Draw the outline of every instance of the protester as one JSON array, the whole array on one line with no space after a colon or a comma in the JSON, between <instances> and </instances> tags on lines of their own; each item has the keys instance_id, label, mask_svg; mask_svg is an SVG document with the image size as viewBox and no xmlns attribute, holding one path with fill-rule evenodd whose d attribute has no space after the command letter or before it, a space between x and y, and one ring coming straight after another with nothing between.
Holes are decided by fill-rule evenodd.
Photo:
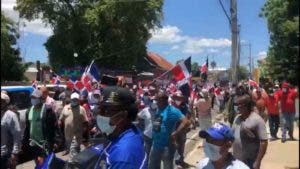
<instances>
[{"instance_id":1,"label":"protester","mask_svg":"<svg viewBox=\"0 0 300 169\"><path fill-rule=\"evenodd\" d=\"M279 111L279 101L278 96L274 93L277 91L273 88L270 88L269 91L269 97L267 100L266 106L267 108L269 123L269 127L271 136L270 140L272 141L273 140L278 139L277 134L279 127L280 122Z\"/></svg>"},{"instance_id":2,"label":"protester","mask_svg":"<svg viewBox=\"0 0 300 169\"><path fill-rule=\"evenodd\" d=\"M35 141L42 145L45 143L47 151L53 151L53 147L54 143L56 127L56 117L54 113L53 114L52 109L47 109L43 99L43 95L41 91L37 89L36 89L32 92L31 97L31 101L32 107L29 108L27 113L25 114L27 115L26 120L26 124L24 144L26 145L26 141L28 141L32 142L34 141L30 141L30 139ZM29 144L31 145L31 149L30 149L33 154L36 164L40 164L42 163L42 159L46 156L45 152L40 147L35 144Z\"/></svg>"},{"instance_id":3,"label":"protester","mask_svg":"<svg viewBox=\"0 0 300 169\"><path fill-rule=\"evenodd\" d=\"M252 94L252 98L255 103L256 107L257 110L259 115L263 118L265 122L267 121L268 117L267 113L265 112L266 110L266 108L268 96L264 89L260 87L258 88L253 90Z\"/></svg>"},{"instance_id":4,"label":"protester","mask_svg":"<svg viewBox=\"0 0 300 169\"><path fill-rule=\"evenodd\" d=\"M185 98L180 90L178 90L171 97L173 101L173 106L179 109L186 118L190 120L191 118L191 112L188 106L187 102ZM188 165L184 162L184 152L185 148L186 136L189 131L187 127L187 130L183 130L183 131L179 133L176 141L178 145L177 150L179 155L179 159L175 160L175 162L176 164L184 167ZM177 124L177 127L179 127L179 124Z\"/></svg>"},{"instance_id":5,"label":"protester","mask_svg":"<svg viewBox=\"0 0 300 169\"><path fill-rule=\"evenodd\" d=\"M287 130L291 140L294 140L293 134L294 124L295 112L296 114L295 105L295 101L299 94L293 89L291 88L289 83L285 82L282 85L282 89L278 94L281 106L282 120L282 137L281 141L284 143L286 140L286 132Z\"/></svg>"},{"instance_id":6,"label":"protester","mask_svg":"<svg viewBox=\"0 0 300 169\"><path fill-rule=\"evenodd\" d=\"M174 169L173 164L174 154L177 146L176 139L179 133L181 132L189 126L189 121L184 116L181 111L174 107L168 104L168 95L164 92L160 91L156 97L157 101L158 111L155 119L153 123L153 138L152 136L153 142L152 147L150 152L149 163L148 169L160 169L161 160L163 163L164 169ZM175 131L176 123L180 123L176 130Z\"/></svg>"},{"instance_id":7,"label":"protester","mask_svg":"<svg viewBox=\"0 0 300 169\"><path fill-rule=\"evenodd\" d=\"M45 104L46 108L47 109L51 109L54 114L56 110L55 105L56 107L55 102L55 100L49 96L49 89L48 91L47 87L44 86L40 88L40 90L42 93L42 99Z\"/></svg>"},{"instance_id":8,"label":"protester","mask_svg":"<svg viewBox=\"0 0 300 169\"><path fill-rule=\"evenodd\" d=\"M83 136L83 129L84 123L87 123L87 118L85 109L81 106L80 105L79 98L79 94L77 93L72 93L71 98L71 103L66 105L65 105L59 118L59 124L60 126L63 120L65 129L64 131L67 148L68 148L70 153L70 157L69 161L71 162L73 161L73 157L79 153L80 151L80 146L82 142Z\"/></svg>"},{"instance_id":9,"label":"protester","mask_svg":"<svg viewBox=\"0 0 300 169\"><path fill-rule=\"evenodd\" d=\"M157 111L157 104L155 99L152 99L150 105L141 110L138 114L139 123L141 123L142 120L144 123L143 135L144 141L145 150L148 156L149 156L152 145L152 132L153 128L152 124L156 113Z\"/></svg>"},{"instance_id":10,"label":"protester","mask_svg":"<svg viewBox=\"0 0 300 169\"><path fill-rule=\"evenodd\" d=\"M202 89L200 93L200 98L195 104L196 108L197 106L198 114L199 124L200 130L205 130L212 126L211 111L211 100L208 94L208 90L204 89Z\"/></svg>"},{"instance_id":11,"label":"protester","mask_svg":"<svg viewBox=\"0 0 300 169\"><path fill-rule=\"evenodd\" d=\"M15 169L17 164L18 158L18 153L20 152L21 142L21 131L19 121L16 113L15 113L7 108L10 102L10 99L8 95L3 92L1 92L1 169L5 169L9 168L11 169Z\"/></svg>"},{"instance_id":12,"label":"protester","mask_svg":"<svg viewBox=\"0 0 300 169\"><path fill-rule=\"evenodd\" d=\"M200 161L197 167L199 169L248 169L249 167L239 160L234 158L232 154L228 151L232 146L234 140L234 136L232 131L229 127L224 124L220 123L215 123L212 127L207 129L208 130L202 130L198 133L200 137L205 139L204 146L204 152L206 156L207 157Z\"/></svg>"},{"instance_id":13,"label":"protester","mask_svg":"<svg viewBox=\"0 0 300 169\"><path fill-rule=\"evenodd\" d=\"M96 112L100 111L99 110L100 103L101 91L99 89L95 89L91 92L89 92L88 97L88 102L91 110L94 115L96 115Z\"/></svg>"},{"instance_id":14,"label":"protester","mask_svg":"<svg viewBox=\"0 0 300 169\"><path fill-rule=\"evenodd\" d=\"M136 118L138 112L134 97L129 90L124 88L118 87L108 87L103 90L103 100L101 103L100 113L99 111L96 118L97 120L97 124L100 130L105 133L107 137L110 142L106 146L102 158L107 168L120 169L143 169L147 168L147 160L146 162L147 155L144 149L142 135L136 127L132 123Z\"/></svg>"},{"instance_id":15,"label":"protester","mask_svg":"<svg viewBox=\"0 0 300 169\"><path fill-rule=\"evenodd\" d=\"M268 144L268 138L265 123L263 119L255 112L253 110L254 103L252 102L251 97L247 94L238 97L235 104L238 114L234 121L233 126L232 126L235 138L233 145L233 153L234 157L242 161L246 164L251 168L255 169L259 169L263 158L265 154Z\"/></svg>"}]
</instances>

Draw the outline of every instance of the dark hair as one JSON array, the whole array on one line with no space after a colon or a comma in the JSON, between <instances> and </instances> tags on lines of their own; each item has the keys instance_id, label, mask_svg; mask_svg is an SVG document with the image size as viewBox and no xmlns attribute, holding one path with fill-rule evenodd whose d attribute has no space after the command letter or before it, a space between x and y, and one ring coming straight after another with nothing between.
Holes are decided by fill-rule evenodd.
<instances>
[{"instance_id":1,"label":"dark hair","mask_svg":"<svg viewBox=\"0 0 300 169\"><path fill-rule=\"evenodd\" d=\"M167 93L164 91L159 91L157 94L156 98L160 98L165 101L168 101L168 97L169 98Z\"/></svg>"},{"instance_id":2,"label":"dark hair","mask_svg":"<svg viewBox=\"0 0 300 169\"><path fill-rule=\"evenodd\" d=\"M243 102L243 103L247 105L247 109L250 111L252 110L255 104L252 99L250 95L246 94L245 94L238 96L237 100L239 100Z\"/></svg>"}]
</instances>

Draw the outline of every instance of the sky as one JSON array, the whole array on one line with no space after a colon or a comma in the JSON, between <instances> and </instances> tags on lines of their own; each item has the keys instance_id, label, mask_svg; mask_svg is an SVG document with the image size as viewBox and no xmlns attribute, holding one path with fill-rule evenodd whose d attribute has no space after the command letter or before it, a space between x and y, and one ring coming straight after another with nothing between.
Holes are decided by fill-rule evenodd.
<instances>
[{"instance_id":1,"label":"sky","mask_svg":"<svg viewBox=\"0 0 300 169\"><path fill-rule=\"evenodd\" d=\"M163 11L164 16L162 22L161 27L151 30L152 37L147 44L148 51L154 52L160 55L173 64L177 61L192 56L192 62L196 62L201 66L208 56L209 62L214 61L217 63L217 67L229 68L231 60L231 33L228 20L221 7L218 0L164 0ZM238 16L238 22L241 26L240 39L241 37L241 55L240 64L246 66L249 62L249 44L251 44L251 53L256 66L257 59L266 57L266 53L269 45L269 34L267 28L267 24L265 19L258 16L261 8L265 2L264 0L237 0ZM26 62L39 60L44 63L48 61L46 48L43 45L52 33L51 27L45 27L41 20L36 20L31 22L21 19L20 21L26 25L25 27L20 24L21 36L19 40L19 45L21 49L21 55ZM12 9L17 0L1 0L1 10L15 21L18 21L18 13ZM221 0L229 16L230 14L230 0Z\"/></svg>"}]
</instances>

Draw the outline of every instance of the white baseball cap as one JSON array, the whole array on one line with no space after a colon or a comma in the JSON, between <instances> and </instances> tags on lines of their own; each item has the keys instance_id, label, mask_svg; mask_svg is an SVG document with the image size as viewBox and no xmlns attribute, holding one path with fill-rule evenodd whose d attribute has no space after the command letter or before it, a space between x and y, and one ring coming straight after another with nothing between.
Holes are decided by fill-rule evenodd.
<instances>
[{"instance_id":1,"label":"white baseball cap","mask_svg":"<svg viewBox=\"0 0 300 169\"><path fill-rule=\"evenodd\" d=\"M9 104L10 100L9 96L3 92L1 92L1 100L5 100L6 103Z\"/></svg>"},{"instance_id":2,"label":"white baseball cap","mask_svg":"<svg viewBox=\"0 0 300 169\"><path fill-rule=\"evenodd\" d=\"M71 95L71 99L79 99L80 98L79 94L75 92L76 93L72 93Z\"/></svg>"}]
</instances>

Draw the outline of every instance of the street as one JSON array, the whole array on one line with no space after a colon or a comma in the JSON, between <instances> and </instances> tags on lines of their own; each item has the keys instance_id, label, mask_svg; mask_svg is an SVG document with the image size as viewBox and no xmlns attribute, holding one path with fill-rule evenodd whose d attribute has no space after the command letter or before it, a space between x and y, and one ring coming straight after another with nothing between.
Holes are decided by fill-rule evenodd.
<instances>
[{"instance_id":1,"label":"street","mask_svg":"<svg viewBox=\"0 0 300 169\"><path fill-rule=\"evenodd\" d=\"M261 169L295 169L299 168L299 127L295 122L294 132L294 136L298 141L288 141L284 143L281 143L280 139L274 141L269 141L267 152L263 160L261 165ZM185 160L191 167L189 168L196 168L197 162L205 157L204 152L202 146L202 139L198 137L199 129L198 126L195 130L191 130L187 135L187 139L185 149ZM17 166L17 169L29 169L34 168L34 164L33 160L28 162L24 163ZM64 160L68 160L68 155L62 156L63 151L55 154L56 156ZM216 105L212 111L213 121L217 115L217 107ZM277 134L280 138L281 134L281 129ZM267 131L269 135L268 123L267 124ZM174 159L177 159L177 153Z\"/></svg>"}]
</instances>

